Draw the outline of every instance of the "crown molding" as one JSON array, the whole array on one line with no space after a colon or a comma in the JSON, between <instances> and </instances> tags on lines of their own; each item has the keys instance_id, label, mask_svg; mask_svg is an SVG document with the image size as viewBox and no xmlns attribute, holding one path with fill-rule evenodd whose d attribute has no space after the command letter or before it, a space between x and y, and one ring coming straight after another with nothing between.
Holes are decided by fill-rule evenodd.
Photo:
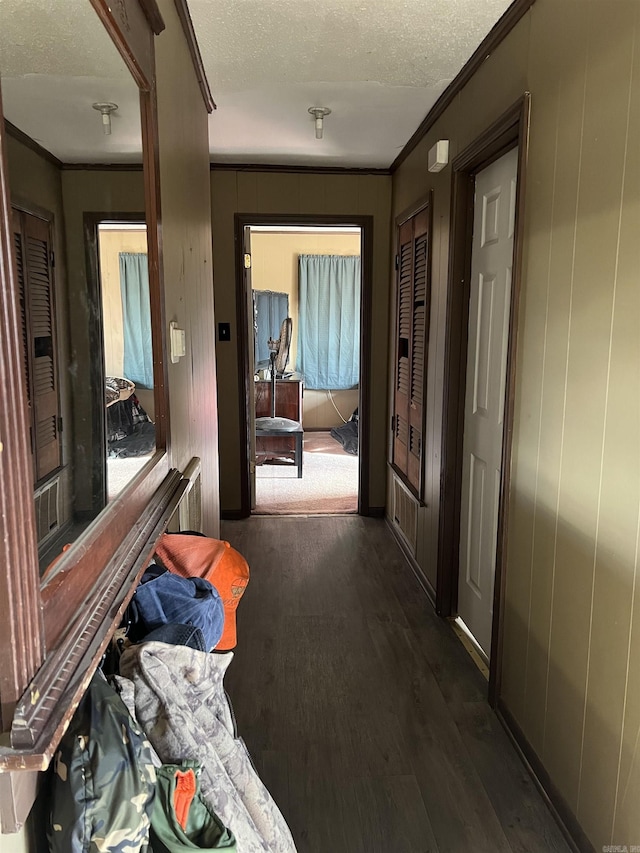
<instances>
[{"instance_id":1,"label":"crown molding","mask_svg":"<svg viewBox=\"0 0 640 853\"><path fill-rule=\"evenodd\" d=\"M208 114L217 108L213 99L209 85L191 17L186 0L174 0L175 7L177 11L187 43L198 82Z\"/></svg>"},{"instance_id":2,"label":"crown molding","mask_svg":"<svg viewBox=\"0 0 640 853\"><path fill-rule=\"evenodd\" d=\"M415 148L445 111L468 82L535 2L535 0L515 0L487 35L458 74L441 95L390 166L390 172L393 174Z\"/></svg>"},{"instance_id":3,"label":"crown molding","mask_svg":"<svg viewBox=\"0 0 640 853\"><path fill-rule=\"evenodd\" d=\"M316 174L349 175L391 175L390 168L366 168L327 166L313 166L243 163L226 163L210 162L210 171L225 171L258 172L294 174Z\"/></svg>"},{"instance_id":4,"label":"crown molding","mask_svg":"<svg viewBox=\"0 0 640 853\"><path fill-rule=\"evenodd\" d=\"M58 158L9 121L4 118L5 128L7 134L58 168L62 169L63 163Z\"/></svg>"}]
</instances>

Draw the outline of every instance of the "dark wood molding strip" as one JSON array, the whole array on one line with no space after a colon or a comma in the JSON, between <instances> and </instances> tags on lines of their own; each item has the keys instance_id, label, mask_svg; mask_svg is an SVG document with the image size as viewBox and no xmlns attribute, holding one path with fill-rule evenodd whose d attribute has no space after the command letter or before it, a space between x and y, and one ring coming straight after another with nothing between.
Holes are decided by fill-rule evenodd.
<instances>
[{"instance_id":1,"label":"dark wood molding strip","mask_svg":"<svg viewBox=\"0 0 640 853\"><path fill-rule=\"evenodd\" d=\"M9 725L15 705L46 655L39 589L39 574L34 515L33 482L25 400L25 379L23 373L21 327L12 242L13 227L9 193L5 127L0 95L0 282L0 386L3 390L3 402L0 408L0 561L3 569L0 573L0 599L3 603L4 613L0 623L0 647L4 650L0 662L0 679L1 721L3 730Z\"/></svg>"},{"instance_id":2,"label":"dark wood molding strip","mask_svg":"<svg viewBox=\"0 0 640 853\"><path fill-rule=\"evenodd\" d=\"M136 584L149 561L159 537L166 527L188 485L178 470L172 469L146 507L142 516L110 560L109 568L94 585L83 612L78 613L58 645L48 653L46 660L31 682L16 709L11 732L12 749L0 748L0 771L20 769L45 770L59 741L97 665L134 592Z\"/></svg>"},{"instance_id":3,"label":"dark wood molding strip","mask_svg":"<svg viewBox=\"0 0 640 853\"><path fill-rule=\"evenodd\" d=\"M208 113L211 113L216 107L210 89L191 17L186 0L174 0L175 5L185 36L204 103Z\"/></svg>"},{"instance_id":4,"label":"dark wood molding strip","mask_svg":"<svg viewBox=\"0 0 640 853\"><path fill-rule=\"evenodd\" d=\"M143 172L144 168L142 163L107 163L103 164L97 163L61 163L60 167L64 171L97 171L136 172Z\"/></svg>"},{"instance_id":5,"label":"dark wood molding strip","mask_svg":"<svg viewBox=\"0 0 640 853\"><path fill-rule=\"evenodd\" d=\"M245 513L241 510L221 510L220 515L221 520L233 520L231 521L241 520L247 517Z\"/></svg>"},{"instance_id":6,"label":"dark wood molding strip","mask_svg":"<svg viewBox=\"0 0 640 853\"><path fill-rule=\"evenodd\" d=\"M109 0L89 0L116 46L139 88L145 92L151 89L155 73L153 62L153 34L142 6L135 0L121 0L117 3L109 3Z\"/></svg>"},{"instance_id":7,"label":"dark wood molding strip","mask_svg":"<svg viewBox=\"0 0 640 853\"><path fill-rule=\"evenodd\" d=\"M358 512L362 515L369 515L370 470L370 417L371 395L370 358L371 354L372 294L374 221L371 215L309 214L255 214L236 213L234 217L236 295L237 351L240 379L239 410L241 488L240 493L241 505L240 510L221 511L221 517L228 520L249 517L251 513L251 493L248 461L251 453L249 429L250 419L250 408L254 403L253 396L254 390L249 383L248 318L248 303L243 265L244 243L244 227L254 225L322 225L360 226L362 237L362 260L360 378L359 409L368 414L360 419L359 487Z\"/></svg>"},{"instance_id":8,"label":"dark wood molding strip","mask_svg":"<svg viewBox=\"0 0 640 853\"><path fill-rule=\"evenodd\" d=\"M423 196L396 216L395 221L395 225L398 227L427 207L432 203L433 192L431 189L427 194ZM397 245L397 238L396 240L396 247Z\"/></svg>"},{"instance_id":9,"label":"dark wood molding strip","mask_svg":"<svg viewBox=\"0 0 640 853\"><path fill-rule=\"evenodd\" d=\"M154 496L170 470L167 454L159 450L153 459L134 479L125 490L107 505L100 515L100 524L90 528L59 561L56 573L47 578L41 589L45 635L48 649L56 648L78 612L82 611L86 620L85 601L102 575L113 572L112 557L144 514L146 505L154 500Z\"/></svg>"},{"instance_id":10,"label":"dark wood molding strip","mask_svg":"<svg viewBox=\"0 0 640 853\"><path fill-rule=\"evenodd\" d=\"M461 70L438 99L391 165L390 170L393 174L415 148L445 111L468 82L535 2L535 0L515 0L491 30Z\"/></svg>"},{"instance_id":11,"label":"dark wood molding strip","mask_svg":"<svg viewBox=\"0 0 640 853\"><path fill-rule=\"evenodd\" d=\"M157 36L164 30L166 26L159 9L156 0L138 0L144 14L154 34Z\"/></svg>"},{"instance_id":12,"label":"dark wood molding strip","mask_svg":"<svg viewBox=\"0 0 640 853\"><path fill-rule=\"evenodd\" d=\"M554 784L544 766L528 741L520 727L503 701L500 699L496 713L498 718L503 727L559 826L569 845L574 853L595 853L595 849L587 837L574 814Z\"/></svg>"},{"instance_id":13,"label":"dark wood molding strip","mask_svg":"<svg viewBox=\"0 0 640 853\"><path fill-rule=\"evenodd\" d=\"M57 157L34 140L8 120L4 118L5 129L7 134L58 168L63 168L63 163Z\"/></svg>"},{"instance_id":14,"label":"dark wood molding strip","mask_svg":"<svg viewBox=\"0 0 640 853\"><path fill-rule=\"evenodd\" d=\"M138 222L145 223L145 213L125 213L111 212L103 214L86 211L83 215L83 227L86 279L87 283L86 298L88 311L87 320L90 340L101 341L104 320L99 267L99 246L98 227L100 223L115 222ZM90 386L88 393L91 400L91 418L95 447L99 448L97 460L95 453L91 467L93 503L89 517L94 518L107 503L105 491L105 476L102 461L107 453L104 419L104 364L102 359L94 359L89 366ZM162 446L156 440L156 447Z\"/></svg>"},{"instance_id":15,"label":"dark wood molding strip","mask_svg":"<svg viewBox=\"0 0 640 853\"><path fill-rule=\"evenodd\" d=\"M509 526L509 502L516 389L516 359L518 339L518 316L522 282L525 210L531 102L530 96L527 92L513 110L518 115L518 161L512 278L512 290L509 321L509 335L506 366L506 395L503 418L504 424L498 521L494 591L492 642L488 701L495 709L501 694L507 567L507 541Z\"/></svg>"},{"instance_id":16,"label":"dark wood molding strip","mask_svg":"<svg viewBox=\"0 0 640 853\"><path fill-rule=\"evenodd\" d=\"M370 469L371 459L370 446L371 402L372 308L373 257L374 223L373 216L362 217L361 228L361 295L360 318L360 366L358 410L365 412L365 417L358 422L360 463L358 467L358 514L365 516L370 515Z\"/></svg>"},{"instance_id":17,"label":"dark wood molding strip","mask_svg":"<svg viewBox=\"0 0 640 853\"><path fill-rule=\"evenodd\" d=\"M530 97L530 92L525 92L519 99L502 113L490 126L467 146L452 162L452 171L465 172L477 172L504 153L506 149L513 146L514 142L518 137L518 133L515 129L523 119L523 114L528 113Z\"/></svg>"},{"instance_id":18,"label":"dark wood molding strip","mask_svg":"<svg viewBox=\"0 0 640 853\"><path fill-rule=\"evenodd\" d=\"M154 396L156 435L156 446L170 452L170 407L169 402L167 333L165 317L163 251L159 144L157 111L157 97L155 80L151 92L140 92L143 148L145 168L144 174L145 205L147 228L150 296L154 377Z\"/></svg>"},{"instance_id":19,"label":"dark wood molding strip","mask_svg":"<svg viewBox=\"0 0 640 853\"><path fill-rule=\"evenodd\" d=\"M6 119L4 120L6 133L60 170L81 171L103 171L132 172L142 172L144 168L142 162L138 163L67 163L62 161Z\"/></svg>"},{"instance_id":20,"label":"dark wood molding strip","mask_svg":"<svg viewBox=\"0 0 640 853\"><path fill-rule=\"evenodd\" d=\"M381 519L385 517L385 506L370 506L369 508L368 517Z\"/></svg>"},{"instance_id":21,"label":"dark wood molding strip","mask_svg":"<svg viewBox=\"0 0 640 853\"><path fill-rule=\"evenodd\" d=\"M319 166L311 166L245 163L222 163L211 161L210 166L211 172L218 171L257 172L291 174L361 175L391 175L391 170L387 168L367 168Z\"/></svg>"}]
</instances>

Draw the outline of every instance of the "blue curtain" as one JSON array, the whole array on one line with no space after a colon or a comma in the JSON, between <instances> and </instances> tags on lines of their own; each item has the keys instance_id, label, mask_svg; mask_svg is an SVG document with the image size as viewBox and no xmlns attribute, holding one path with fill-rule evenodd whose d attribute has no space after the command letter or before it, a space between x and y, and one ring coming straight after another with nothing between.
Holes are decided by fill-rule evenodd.
<instances>
[{"instance_id":1,"label":"blue curtain","mask_svg":"<svg viewBox=\"0 0 640 853\"><path fill-rule=\"evenodd\" d=\"M282 321L289 316L289 298L287 293L274 292L270 291L253 290L254 312L255 369L267 367L271 361L267 342L270 337L277 341Z\"/></svg>"},{"instance_id":2,"label":"blue curtain","mask_svg":"<svg viewBox=\"0 0 640 853\"><path fill-rule=\"evenodd\" d=\"M310 389L325 389L338 390L356 387L359 382L360 315L360 298L361 271L360 256L318 255L299 255L299 302L298 357L297 369L302 375L305 386Z\"/></svg>"},{"instance_id":3,"label":"blue curtain","mask_svg":"<svg viewBox=\"0 0 640 853\"><path fill-rule=\"evenodd\" d=\"M124 329L124 375L141 388L153 388L153 358L151 328L148 262L146 253L120 253L119 258L121 291Z\"/></svg>"}]
</instances>

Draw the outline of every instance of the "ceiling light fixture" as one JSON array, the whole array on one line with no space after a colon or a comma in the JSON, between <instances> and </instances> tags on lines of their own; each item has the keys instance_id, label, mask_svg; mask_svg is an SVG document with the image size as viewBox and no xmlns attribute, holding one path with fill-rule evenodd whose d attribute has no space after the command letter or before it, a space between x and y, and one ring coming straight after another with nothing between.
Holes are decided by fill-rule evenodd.
<instances>
[{"instance_id":1,"label":"ceiling light fixture","mask_svg":"<svg viewBox=\"0 0 640 853\"><path fill-rule=\"evenodd\" d=\"M329 115L332 111L328 108L318 107L312 107L307 110L315 119L315 135L316 139L323 139L323 121L325 116Z\"/></svg>"},{"instance_id":2,"label":"ceiling light fixture","mask_svg":"<svg viewBox=\"0 0 640 853\"><path fill-rule=\"evenodd\" d=\"M103 131L105 135L111 135L111 114L118 109L118 105L110 102L101 102L92 104L93 108L101 113L102 119Z\"/></svg>"}]
</instances>

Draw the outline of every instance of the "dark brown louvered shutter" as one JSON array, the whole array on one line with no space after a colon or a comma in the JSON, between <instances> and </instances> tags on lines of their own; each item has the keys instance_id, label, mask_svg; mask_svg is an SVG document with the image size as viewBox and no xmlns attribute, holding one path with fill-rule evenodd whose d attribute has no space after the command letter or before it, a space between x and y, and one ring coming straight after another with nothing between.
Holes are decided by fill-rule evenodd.
<instances>
[{"instance_id":1,"label":"dark brown louvered shutter","mask_svg":"<svg viewBox=\"0 0 640 853\"><path fill-rule=\"evenodd\" d=\"M15 208L12 212L12 227L14 258L16 269L16 280L18 284L21 332L23 372L26 386L28 407L27 422L29 426L34 482L36 478L33 442L33 414L31 402L31 364L32 360L31 337L29 330L29 316L28 293L26 285L24 258L24 244L22 222L22 215Z\"/></svg>"},{"instance_id":2,"label":"dark brown louvered shutter","mask_svg":"<svg viewBox=\"0 0 640 853\"><path fill-rule=\"evenodd\" d=\"M425 208L400 226L398 244L398 276L396 330L396 352L393 427L393 464L418 496L422 496L424 409L428 320L430 304L429 249L429 209Z\"/></svg>"},{"instance_id":3,"label":"dark brown louvered shutter","mask_svg":"<svg viewBox=\"0 0 640 853\"><path fill-rule=\"evenodd\" d=\"M20 213L20 233L15 228L16 215L14 211L14 246L20 296L24 341L26 383L31 414L32 446L34 461L35 480L40 481L60 465L59 410L55 352L55 321L49 225L46 221L24 213Z\"/></svg>"},{"instance_id":4,"label":"dark brown louvered shutter","mask_svg":"<svg viewBox=\"0 0 640 853\"><path fill-rule=\"evenodd\" d=\"M412 301L411 360L409 415L409 449L407 474L409 481L420 495L422 490L422 455L424 412L423 400L424 396L425 376L427 320L429 303L428 279L428 213L426 209L414 217L413 266L414 271Z\"/></svg>"},{"instance_id":5,"label":"dark brown louvered shutter","mask_svg":"<svg viewBox=\"0 0 640 853\"><path fill-rule=\"evenodd\" d=\"M400 228L399 241L396 332L396 353L393 432L393 463L406 474L408 463L409 423L408 419L410 387L410 351L411 333L413 260L412 245L412 224L411 220Z\"/></svg>"}]
</instances>

